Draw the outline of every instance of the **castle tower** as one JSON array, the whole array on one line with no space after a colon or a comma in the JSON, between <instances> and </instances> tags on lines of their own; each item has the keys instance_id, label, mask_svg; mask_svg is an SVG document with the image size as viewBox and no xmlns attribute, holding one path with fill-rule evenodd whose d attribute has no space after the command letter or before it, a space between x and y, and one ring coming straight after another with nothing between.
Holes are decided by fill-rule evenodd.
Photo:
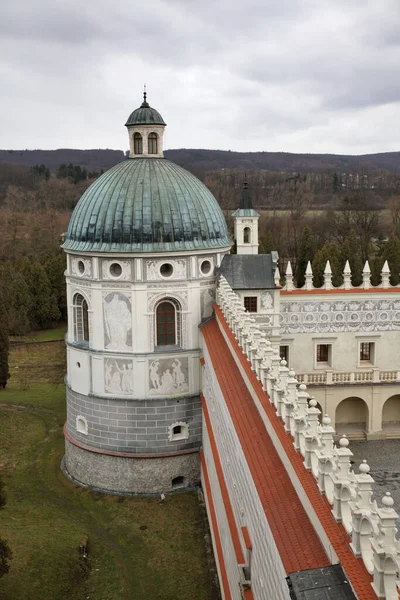
<instances>
[{"instance_id":1,"label":"castle tower","mask_svg":"<svg viewBox=\"0 0 400 600\"><path fill-rule=\"evenodd\" d=\"M197 483L199 478L199 450L201 443L201 431L199 323L210 316L215 295L215 271L231 246L224 217L214 197L200 181L187 171L163 158L162 142L165 124L160 114L148 104L145 96L143 104L131 114L126 124L131 148L130 158L114 166L95 181L82 196L73 213L63 247L67 255L68 332L67 337L67 408L65 468L69 476L79 483L110 491L140 493L157 493Z\"/></svg>"},{"instance_id":2,"label":"castle tower","mask_svg":"<svg viewBox=\"0 0 400 600\"><path fill-rule=\"evenodd\" d=\"M134 110L129 117L125 125L128 130L130 149L130 158L139 158L144 157L163 158L163 135L166 124L160 114L148 104L146 91L145 90L143 102L140 107Z\"/></svg>"},{"instance_id":3,"label":"castle tower","mask_svg":"<svg viewBox=\"0 0 400 600\"><path fill-rule=\"evenodd\" d=\"M248 183L244 181L239 208L232 214L234 221L234 237L236 242L237 254L258 254L258 220L260 215L253 209L248 187Z\"/></svg>"}]
</instances>

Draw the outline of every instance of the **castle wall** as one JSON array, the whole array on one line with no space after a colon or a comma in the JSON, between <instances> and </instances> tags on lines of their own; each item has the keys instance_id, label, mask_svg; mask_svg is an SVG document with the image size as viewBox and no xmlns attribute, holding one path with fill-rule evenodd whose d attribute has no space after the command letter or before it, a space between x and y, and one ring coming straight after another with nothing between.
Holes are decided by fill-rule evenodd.
<instances>
[{"instance_id":1,"label":"castle wall","mask_svg":"<svg viewBox=\"0 0 400 600\"><path fill-rule=\"evenodd\" d=\"M206 345L204 351L205 367L203 367L203 391L212 429L215 435L216 446L233 512L234 524L241 535L241 527L247 527L252 544L251 571L252 590L255 598L273 598L277 600L289 600L289 593L285 578L286 574L261 503L252 477L215 374L208 365L212 364ZM229 577L232 597L236 599L241 597L238 593L238 580L239 574L236 555L232 551L232 540L227 517L215 466L215 462L209 440L210 434L203 423L203 448L211 485L213 502L216 510L219 533L223 549L224 560ZM242 553L246 556L245 542L241 537Z\"/></svg>"},{"instance_id":2,"label":"castle wall","mask_svg":"<svg viewBox=\"0 0 400 600\"><path fill-rule=\"evenodd\" d=\"M175 456L155 458L140 458L115 456L91 452L72 443L66 439L65 454L65 467L69 475L78 483L110 492L148 494L157 494L161 492L169 492L174 489L173 480L178 477L185 477L184 485L189 487L198 485L200 476L199 453L184 454Z\"/></svg>"},{"instance_id":3,"label":"castle wall","mask_svg":"<svg viewBox=\"0 0 400 600\"><path fill-rule=\"evenodd\" d=\"M201 404L198 396L184 397L170 399L166 398L141 400L124 400L117 398L104 398L82 395L67 387L67 431L74 439L91 447L108 451L127 452L134 454L163 453L174 452L201 447ZM188 438L180 440L171 439L171 427L176 423L185 423L188 428ZM87 425L87 434L77 430L77 419L80 415L85 418Z\"/></svg>"}]
</instances>

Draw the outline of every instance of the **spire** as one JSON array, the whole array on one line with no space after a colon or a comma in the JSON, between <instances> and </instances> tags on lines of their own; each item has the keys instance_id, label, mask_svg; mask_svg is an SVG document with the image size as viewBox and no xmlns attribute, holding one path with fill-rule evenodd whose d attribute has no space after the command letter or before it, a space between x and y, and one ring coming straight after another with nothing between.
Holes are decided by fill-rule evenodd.
<instances>
[{"instance_id":1,"label":"spire","mask_svg":"<svg viewBox=\"0 0 400 600\"><path fill-rule=\"evenodd\" d=\"M247 179L246 176L243 183L243 187L240 202L239 208L242 209L253 209L253 208L250 196Z\"/></svg>"},{"instance_id":2,"label":"spire","mask_svg":"<svg viewBox=\"0 0 400 600\"><path fill-rule=\"evenodd\" d=\"M146 84L144 84L143 101L141 107L149 107L149 105L147 101L147 95Z\"/></svg>"}]
</instances>

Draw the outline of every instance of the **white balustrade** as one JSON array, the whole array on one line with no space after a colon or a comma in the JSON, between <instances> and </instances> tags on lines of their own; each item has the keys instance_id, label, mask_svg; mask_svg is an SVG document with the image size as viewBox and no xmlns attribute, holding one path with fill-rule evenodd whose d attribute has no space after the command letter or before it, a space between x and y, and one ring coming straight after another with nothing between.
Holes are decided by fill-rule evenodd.
<instances>
[{"instance_id":1,"label":"white balustrade","mask_svg":"<svg viewBox=\"0 0 400 600\"><path fill-rule=\"evenodd\" d=\"M398 600L397 589L397 580L400 567L400 556L399 545L395 537L396 531L395 522L398 516L393 507L393 499L388 492L382 500L381 509L372 498L373 479L369 473L370 469L365 460L360 466L358 475L353 472L350 459L353 455L349 447L349 441L344 435L335 446L334 441L335 431L327 414L319 424L319 412L315 399L309 397L306 384L334 384L385 381L400 381L400 372L372 370L347 373L336 373L329 371L296 375L294 371L288 368L285 360L281 360L278 351L266 337L252 317L244 310L238 296L233 292L225 279L220 276L217 301L243 352L247 357L256 375L277 411L277 416L282 419L285 430L293 436L295 449L303 455L305 468L311 472L316 480L320 493L325 495L332 507L332 513L336 521L342 523L351 538L350 546L355 556L361 557L367 569L373 577L373 588L378 598L386 600ZM370 270L367 262L363 274L363 287L369 287ZM306 274L306 288L311 289L312 271L309 263ZM350 283L349 265L345 263L345 289L349 289ZM288 292L291 288L291 269L289 264L286 272ZM325 288L329 290L329 267L325 272ZM388 279L383 279L382 286L389 285Z\"/></svg>"}]
</instances>

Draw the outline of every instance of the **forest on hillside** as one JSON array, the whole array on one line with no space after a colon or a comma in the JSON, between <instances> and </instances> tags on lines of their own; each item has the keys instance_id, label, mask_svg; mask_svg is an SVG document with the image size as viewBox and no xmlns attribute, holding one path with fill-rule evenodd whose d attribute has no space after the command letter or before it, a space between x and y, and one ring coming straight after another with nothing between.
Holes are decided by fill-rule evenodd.
<instances>
[{"instance_id":1,"label":"forest on hillside","mask_svg":"<svg viewBox=\"0 0 400 600\"><path fill-rule=\"evenodd\" d=\"M334 285L341 285L344 265L348 259L351 268L353 285L360 285L365 261L369 261L373 286L380 283L380 273L385 259L390 264L392 285L400 282L400 176L394 173L371 171L362 176L356 173L286 173L263 170L221 169L198 173L217 199L226 217L231 234L233 229L231 212L238 206L243 183L247 179L254 207L259 211L260 252L267 253L275 249L279 254L279 267L282 275L290 259L297 286L302 286L307 262L312 262L315 286L322 285L326 260L330 260ZM0 163L0 386L6 382L8 373L2 356L7 355L8 335L23 335L30 331L47 328L67 319L64 273L66 264L65 256L60 246L72 212L81 195L101 172L70 163L61 165L53 172L44 163L30 167Z\"/></svg>"},{"instance_id":2,"label":"forest on hillside","mask_svg":"<svg viewBox=\"0 0 400 600\"><path fill-rule=\"evenodd\" d=\"M355 156L351 155L317 154L300 154L285 152L237 152L221 150L199 149L181 149L169 149L164 152L166 158L194 172L212 171L221 169L266 170L289 172L312 172L317 173L337 171L339 173L362 173L379 170L400 173L400 152L389 152ZM42 150L22 150L0 150L0 163L17 164L32 167L38 164L45 164L51 171L55 171L61 164L72 163L86 168L90 171L106 169L123 160L127 153L121 150L101 149L90 149L86 150L72 149Z\"/></svg>"}]
</instances>

